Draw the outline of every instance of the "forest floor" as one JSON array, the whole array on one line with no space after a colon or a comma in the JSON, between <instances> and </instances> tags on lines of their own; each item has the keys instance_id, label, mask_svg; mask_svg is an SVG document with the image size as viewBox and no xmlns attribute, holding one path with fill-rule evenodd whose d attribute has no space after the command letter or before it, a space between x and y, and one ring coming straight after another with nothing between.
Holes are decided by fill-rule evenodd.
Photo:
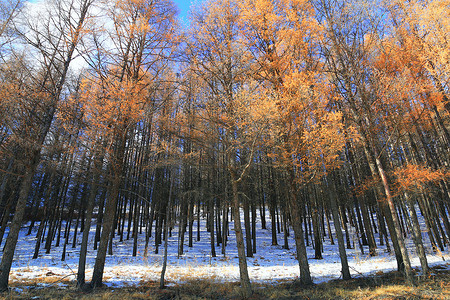
<instances>
[{"instance_id":1,"label":"forest floor","mask_svg":"<svg viewBox=\"0 0 450 300\"><path fill-rule=\"evenodd\" d=\"M333 280L306 287L298 285L295 281L288 281L278 284L253 283L254 294L249 299L450 299L450 265L433 266L429 276L425 278L418 278L418 285L413 287L406 285L402 276L395 271L385 273L381 271L376 274L368 276L359 276L347 281L339 280ZM76 289L74 280L64 287L53 285L40 285L39 282L30 286L21 286L20 292L13 288L7 293L0 294L0 299L118 299L122 300L133 299L242 299L238 282L219 282L200 279L171 285L164 289L159 289L159 283L155 281L141 283L135 286L121 287L106 287L83 293ZM45 278L42 283L46 283Z\"/></svg>"},{"instance_id":2,"label":"forest floor","mask_svg":"<svg viewBox=\"0 0 450 300\"><path fill-rule=\"evenodd\" d=\"M137 255L132 257L133 241L131 234L128 240L125 233L123 242L116 236L113 243L113 255L108 255L103 277L105 288L88 294L82 294L74 288L75 284L81 238L79 233L72 248L74 232L72 228L65 258L61 262L62 246L56 247L54 240L49 254L41 247L38 258L32 259L36 241L37 224L30 235L26 235L29 224L24 224L20 234L10 275L10 292L0 296L13 299L71 299L76 298L99 299L194 299L198 298L239 299L239 272L236 245L232 223L225 255L222 255L220 246L216 246L217 257L211 257L210 235L205 229L205 220L201 219L200 241L194 240L193 247L188 247L186 239L183 256L177 257L177 250L179 243L177 225L168 240L168 266L166 274L167 290L158 290L162 261L163 247L159 245L159 251L157 255L153 237L146 256L143 252L145 241L144 234L138 235ZM368 255L368 246L363 246L363 253L357 243L357 233L352 227L349 233L352 249L346 249L351 274L354 279L346 282L341 280L341 268L337 244L332 244L328 235L324 236L322 259L314 259L314 250L310 242L307 249L312 279L316 285L311 288L299 287L292 283L298 278L299 270L292 233L288 238L290 249L283 249L283 232L277 232L278 245L272 245L270 223L266 229L261 229L259 219L256 230L257 242L257 251L252 258L247 258L249 273L255 292L255 299L292 299L353 299L357 298L382 299L404 299L450 299L450 245L443 251L433 251L425 230L423 234L428 263L434 268L431 276L414 288L404 286L401 276L394 271L397 266L394 254L387 251L386 245L381 245L378 234L376 235L378 247L376 256ZM96 251L92 248L95 229L95 222L90 232L90 240L87 258L86 281L90 280L95 259ZM405 240L409 250L412 266L418 270L420 266L413 242L409 236ZM332 222L330 228L334 236Z\"/></svg>"},{"instance_id":3,"label":"forest floor","mask_svg":"<svg viewBox=\"0 0 450 300\"><path fill-rule=\"evenodd\" d=\"M194 280L203 280L222 283L239 281L237 249L232 225L230 224L230 233L225 255L221 253L221 246L215 246L217 257L211 257L211 245L209 233L205 229L205 220L201 219L201 240L197 241L194 236L193 247L188 247L185 239L184 254L178 257L177 253L179 241L177 227L175 227L169 240L168 251L168 264L166 279L169 285L178 284ZM10 284L20 291L20 285L32 285L36 284L65 286L68 281L73 280L77 271L81 237L79 232L73 249L72 245L74 233L72 229L64 261L61 260L63 239L58 247L52 246L49 254L41 243L38 259L31 259L35 250L37 225L33 230L33 234L26 236L27 226L24 226L21 231L10 275ZM126 240L126 231L122 242L117 235L114 240L113 255L107 256L103 277L103 281L108 287L117 288L133 286L141 282L155 282L159 280L162 266L163 247L155 254L154 238L151 238L147 255L143 254L145 241L144 234L139 234L137 256L132 256L133 240L131 236ZM272 245L270 223L266 230L257 225L257 251L252 258L247 258L250 280L255 283L275 285L294 280L299 276L299 269L292 232L289 238L289 249L283 249L283 232L277 233L278 245ZM367 276L382 272L387 273L396 269L397 265L393 251L388 252L385 245L380 245L377 236L377 256L370 256L368 246L364 246L363 254L357 242L357 234L352 227L350 235L352 249L347 249L347 256L352 276ZM328 235L324 238L322 259L314 259L314 250L310 242L307 251L312 279L316 284L341 278L341 267L337 243L331 244ZM450 246L441 251L434 252L425 231L423 235L428 262L431 266L447 264L450 260ZM95 260L96 252L93 248L95 224L90 232L90 243L88 250L86 272L86 281L90 280ZM405 241L409 250L412 266L418 269L420 265L412 239L408 237Z\"/></svg>"}]
</instances>

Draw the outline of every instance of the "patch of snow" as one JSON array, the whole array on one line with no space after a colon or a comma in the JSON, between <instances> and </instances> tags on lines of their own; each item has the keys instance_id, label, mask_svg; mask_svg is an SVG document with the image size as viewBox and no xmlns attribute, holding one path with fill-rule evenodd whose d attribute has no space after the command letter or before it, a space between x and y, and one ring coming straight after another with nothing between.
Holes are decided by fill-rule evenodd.
<instances>
[{"instance_id":1,"label":"patch of snow","mask_svg":"<svg viewBox=\"0 0 450 300\"><path fill-rule=\"evenodd\" d=\"M197 279L205 279L220 282L240 280L236 244L232 222L230 222L230 233L225 256L221 254L221 246L216 247L217 257L211 257L209 233L205 231L205 220L201 220L201 240L196 242L195 235L193 248L187 246L187 233L184 248L186 253L177 259L178 235L178 228L175 227L169 240L168 257L168 267L166 273L167 283L179 283ZM10 277L10 282L42 282L41 278L46 278L44 285L52 284L66 286L61 280L66 277L73 281L76 277L80 244L82 235L78 232L76 248L72 248L73 229L67 246L65 262L61 260L63 238L59 247L52 246L51 254L45 254L44 243L42 243L39 257L32 260L36 239L37 223L32 234L26 237L27 228L23 227L20 233ZM133 240L131 238L120 243L117 235L113 242L113 256L107 255L103 278L106 285L112 287L119 287L133 285L148 281L159 281L162 266L163 244L159 248L159 254L154 254L154 239L150 239L148 255L144 258L145 233L138 236L138 256L132 257ZM272 246L269 217L267 223L268 229L261 229L261 223L257 222L257 251L252 258L247 258L249 273L252 282L262 282L275 284L288 280L293 280L299 276L299 268L296 256L292 229L289 239L290 251L278 246ZM359 249L346 249L351 273L353 277L366 276L380 271L387 272L396 269L397 264L393 253L387 253L385 246L378 246L377 256L362 255ZM317 283L341 278L341 268L336 237L336 245L331 245L327 235L323 247L323 260L313 259L314 251L311 246L307 247L310 268L313 281ZM433 253L429 240L424 234L424 241L430 266L439 264L449 268L450 253L448 248L444 253ZM95 233L95 221L90 230L90 240L87 257L86 280L90 280L97 252L93 250L93 241ZM420 267L412 239L405 238L413 267ZM278 233L278 242L283 242L283 233ZM352 240L355 240L355 231L351 230ZM368 253L368 247L364 245L364 252ZM196 221L193 227L196 231ZM331 221L333 235L334 228Z\"/></svg>"}]
</instances>

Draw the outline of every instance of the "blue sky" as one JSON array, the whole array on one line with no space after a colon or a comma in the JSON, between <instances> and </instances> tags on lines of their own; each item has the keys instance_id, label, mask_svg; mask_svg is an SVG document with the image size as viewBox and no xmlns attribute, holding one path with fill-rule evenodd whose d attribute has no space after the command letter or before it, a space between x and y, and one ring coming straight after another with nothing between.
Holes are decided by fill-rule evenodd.
<instances>
[{"instance_id":1,"label":"blue sky","mask_svg":"<svg viewBox=\"0 0 450 300\"><path fill-rule=\"evenodd\" d=\"M182 22L186 26L188 26L188 21L189 12L191 5L191 3L197 3L197 4L202 2L205 0L173 0L174 4L175 3L179 10L179 17ZM39 0L27 0L30 2L36 2Z\"/></svg>"},{"instance_id":2,"label":"blue sky","mask_svg":"<svg viewBox=\"0 0 450 300\"><path fill-rule=\"evenodd\" d=\"M191 3L200 3L204 0L173 0L174 3L178 6L179 12L179 17L182 22L183 23L187 26L189 19L188 21L190 6L191 8Z\"/></svg>"}]
</instances>

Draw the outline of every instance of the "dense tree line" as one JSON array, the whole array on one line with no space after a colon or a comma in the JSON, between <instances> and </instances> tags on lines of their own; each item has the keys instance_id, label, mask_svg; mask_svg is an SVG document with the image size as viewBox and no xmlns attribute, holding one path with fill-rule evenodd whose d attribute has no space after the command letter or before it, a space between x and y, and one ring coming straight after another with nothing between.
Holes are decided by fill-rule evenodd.
<instances>
[{"instance_id":1,"label":"dense tree line","mask_svg":"<svg viewBox=\"0 0 450 300\"><path fill-rule=\"evenodd\" d=\"M313 246L316 259L321 259L324 239L339 246L343 279L350 279L346 250L356 247L376 257L379 244L394 252L399 267L408 282L415 284L404 238L412 235L424 276L428 270L423 238L428 239L436 252L448 249L450 236L449 207L450 122L449 77L450 7L443 0L384 2L380 1L278 0L208 0L192 11L190 28L183 29L177 24L175 5L169 0L76 0L68 1L44 0L38 4L2 0L0 31L0 241L4 241L0 269L0 289L5 291L21 225L28 222L27 235L36 234L34 258L59 246L64 261L67 247L81 247L77 280L79 288L85 287L86 250L91 247L98 251L90 287L101 287L106 255L114 255L113 240L134 239L133 257L138 253L138 236L145 236L145 249L139 249L146 257L150 243L167 258L167 237L175 226L179 230L178 256L200 239L200 218L206 217L212 255L226 254L229 224L233 221L238 250L241 285L246 296L252 292L245 258L256 254L256 225L272 231L272 244L296 249L301 284L312 284L306 249ZM88 232L95 226L94 243L89 243ZM351 227L357 232L357 241L350 240ZM420 227L418 213L425 219L425 229ZM288 235L294 235L295 245L288 245ZM284 232L284 241L277 240L277 232ZM164 287L164 270L160 284Z\"/></svg>"}]
</instances>

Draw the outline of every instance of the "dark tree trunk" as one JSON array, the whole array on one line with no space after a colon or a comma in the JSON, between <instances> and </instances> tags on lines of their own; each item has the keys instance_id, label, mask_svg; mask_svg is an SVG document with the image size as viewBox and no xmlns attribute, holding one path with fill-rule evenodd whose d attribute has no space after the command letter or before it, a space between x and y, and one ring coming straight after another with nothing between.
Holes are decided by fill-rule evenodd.
<instances>
[{"instance_id":1,"label":"dark tree trunk","mask_svg":"<svg viewBox=\"0 0 450 300\"><path fill-rule=\"evenodd\" d=\"M238 187L237 176L231 172L231 176L232 192L233 196L232 201L233 209L234 229L236 237L237 246L239 263L240 277L240 282L244 297L247 298L252 294L252 289L249 277L246 257L245 250L244 239L241 226L239 203Z\"/></svg>"},{"instance_id":2,"label":"dark tree trunk","mask_svg":"<svg viewBox=\"0 0 450 300\"><path fill-rule=\"evenodd\" d=\"M11 223L9 232L4 249L0 266L0 291L5 291L8 289L8 285L9 275L13 259L16 246L21 225L22 221L25 211L28 194L32 184L33 177L39 161L39 153L35 153L34 159L32 160L32 164L28 167L22 180L20 188L19 196L16 205L16 210L13 219Z\"/></svg>"},{"instance_id":3,"label":"dark tree trunk","mask_svg":"<svg viewBox=\"0 0 450 300\"><path fill-rule=\"evenodd\" d=\"M167 267L168 245L168 235L167 233L169 225L169 212L172 205L172 195L173 183L174 179L172 177L169 190L168 201L164 215L165 220L164 224L164 234L165 238L164 245L164 251L163 264L160 279L160 289L163 289L165 286L165 275Z\"/></svg>"},{"instance_id":4,"label":"dark tree trunk","mask_svg":"<svg viewBox=\"0 0 450 300\"><path fill-rule=\"evenodd\" d=\"M344 280L348 280L351 279L347 257L340 221L338 206L337 201L339 200L335 197L336 193L334 182L329 182L328 187L330 202L330 207L332 214L333 222L335 229L336 235L337 241L338 239L339 254L341 262L342 270L341 269L342 275Z\"/></svg>"},{"instance_id":5,"label":"dark tree trunk","mask_svg":"<svg viewBox=\"0 0 450 300\"><path fill-rule=\"evenodd\" d=\"M98 183L100 180L100 173L101 167L103 163L103 155L99 155L94 158L94 167L91 185L87 202L86 212L85 217L85 221L79 257L77 277L77 288L83 289L85 285L85 275L86 261L88 246L89 236L91 225L94 207L95 207L95 199L97 195L98 191Z\"/></svg>"},{"instance_id":6,"label":"dark tree trunk","mask_svg":"<svg viewBox=\"0 0 450 300\"><path fill-rule=\"evenodd\" d=\"M302 227L301 216L301 212L297 197L296 191L295 180L295 175L293 174L293 170L289 170L290 174L290 184L289 199L289 203L291 210L292 226L293 226L295 242L296 246L297 259L299 263L300 275L300 283L304 285L311 285L313 282L311 277L304 238L304 233Z\"/></svg>"},{"instance_id":7,"label":"dark tree trunk","mask_svg":"<svg viewBox=\"0 0 450 300\"><path fill-rule=\"evenodd\" d=\"M246 249L246 256L249 257L253 257L252 244L251 228L250 219L250 211L249 200L248 200L246 195L245 194L245 199L243 199L244 220L245 235Z\"/></svg>"},{"instance_id":8,"label":"dark tree trunk","mask_svg":"<svg viewBox=\"0 0 450 300\"><path fill-rule=\"evenodd\" d=\"M107 193L107 188L103 188L100 197L98 212L97 219L95 236L94 241L94 248L92 249L97 250L98 248L98 244L100 241L102 227L104 211L104 207L106 199ZM108 182L107 186L109 187L110 183Z\"/></svg>"},{"instance_id":9,"label":"dark tree trunk","mask_svg":"<svg viewBox=\"0 0 450 300\"><path fill-rule=\"evenodd\" d=\"M98 248L91 283L92 287L102 287L103 273L108 245L113 230L116 214L119 195L119 190L121 183L121 176L123 169L123 157L125 149L125 138L126 134L125 133L121 136L117 136L116 139L117 143L114 155L111 163L115 163L117 165L111 166L111 171L113 175L113 179L109 187L108 196L106 200L104 213L102 223L102 231Z\"/></svg>"}]
</instances>

